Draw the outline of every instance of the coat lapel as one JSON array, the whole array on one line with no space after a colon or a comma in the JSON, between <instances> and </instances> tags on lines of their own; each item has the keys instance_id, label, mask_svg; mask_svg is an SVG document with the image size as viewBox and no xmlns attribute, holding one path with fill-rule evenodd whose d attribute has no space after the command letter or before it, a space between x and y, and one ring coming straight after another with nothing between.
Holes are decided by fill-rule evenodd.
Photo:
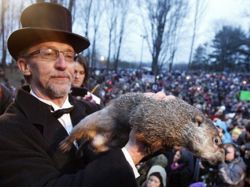
<instances>
[{"instance_id":1,"label":"coat lapel","mask_svg":"<svg viewBox=\"0 0 250 187\"><path fill-rule=\"evenodd\" d=\"M69 152L65 153L61 152L58 148L60 143L64 138L68 136L67 132L61 124L51 113L51 106L47 105L31 95L30 95L29 91L30 91L29 87L24 87L18 91L17 96L15 102L17 106L20 110L26 117L30 123L22 125L27 126L27 130L33 127L28 127L28 125L31 125L37 129L40 133L43 140L40 144L43 143L45 144L48 153L56 163L58 168L62 170L68 170L66 171L72 170L69 168L76 168L82 165L77 157L81 154L76 154L76 149L74 145ZM73 126L74 126L89 113L93 112L98 109L86 104L86 103L77 101L73 98L69 96L70 102L74 107L74 108L70 113ZM74 162L69 162L70 159ZM32 131L29 132L32 133Z\"/></svg>"},{"instance_id":2,"label":"coat lapel","mask_svg":"<svg viewBox=\"0 0 250 187\"><path fill-rule=\"evenodd\" d=\"M18 92L17 98L16 100L18 105L25 114L27 117L31 122L41 133L51 148L55 149L59 142L63 140L68 134L64 128L56 118L52 115L50 110L51 106L44 103L40 101L36 98L30 95L26 86L24 90L20 90L20 92Z\"/></svg>"}]
</instances>

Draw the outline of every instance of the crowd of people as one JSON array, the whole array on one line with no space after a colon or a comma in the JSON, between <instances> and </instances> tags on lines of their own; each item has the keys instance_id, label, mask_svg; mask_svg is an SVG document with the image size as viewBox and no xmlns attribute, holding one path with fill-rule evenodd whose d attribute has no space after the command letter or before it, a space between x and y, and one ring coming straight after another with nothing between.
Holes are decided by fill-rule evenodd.
<instances>
[{"instance_id":1,"label":"crowd of people","mask_svg":"<svg viewBox=\"0 0 250 187\"><path fill-rule=\"evenodd\" d=\"M224 107L225 109L224 113L233 113L238 111L242 111L244 116L249 115L247 110L248 102L239 101L240 91L245 90L250 90L250 74L232 73L217 73L197 72L193 73L187 72L164 72L155 77L150 71L144 70L121 70L117 73L103 70L94 70L91 75L88 82L87 87L91 89L98 85L98 89L94 92L101 98L104 103L106 103L111 99L117 97L117 95L128 92L144 92L151 91L155 92L160 91L180 97L189 103L199 108L210 116L215 115L219 107Z\"/></svg>"},{"instance_id":2,"label":"crowd of people","mask_svg":"<svg viewBox=\"0 0 250 187\"><path fill-rule=\"evenodd\" d=\"M74 186L131 187L135 186L148 187L163 187L210 186L214 187L235 186L250 186L250 97L242 97L242 91L250 91L250 74L229 73L185 72L163 72L156 76L147 70L124 69L117 72L102 70L93 70L89 71L86 60L83 56L74 54L81 52L89 46L89 40L71 32L70 12L60 5L49 3L36 3L25 9L22 14L21 21L23 28L12 33L8 40L8 48L26 82L20 89L13 88L6 80L0 84L0 160L0 186L18 186L22 187L29 186ZM128 92L145 92L157 93L161 92L179 97L198 108L212 120L221 137L225 154L225 162L215 166L211 166L197 158L187 149L178 145L173 148L144 162L141 162L145 155L141 144L131 135L128 142L122 149L113 150L98 157L87 147L78 152L78 142L74 142L75 146L67 153L63 153L58 150L59 143L70 133L72 129L81 119L105 106L110 100ZM55 18L55 14L61 15ZM32 34L34 38L28 38Z\"/></svg>"},{"instance_id":3,"label":"crowd of people","mask_svg":"<svg viewBox=\"0 0 250 187\"><path fill-rule=\"evenodd\" d=\"M128 92L156 92L161 91L174 96L180 97L201 110L213 120L215 125L220 133L226 152L226 160L225 164L218 165L216 168L205 165L189 151L182 147L177 146L163 155L166 159L163 164L150 163L151 169L148 166L143 180L139 180L138 184L144 187L156 187L195 186L228 186L250 186L250 172L249 168L250 156L250 113L249 101L240 99L240 92L243 90L250 90L249 75L245 74L223 73L194 73L196 74L178 72L161 74L155 79L149 72L140 70L122 70L118 73L111 72L106 74L94 70L90 76L87 68L86 61L82 56L78 56L74 72L74 79L71 90L71 94L79 100L86 101L99 105L93 97L98 98L102 101L102 105L107 104L111 99L115 98L120 94ZM15 93L13 93L14 89L7 84L1 83L1 113L13 100Z\"/></svg>"}]
</instances>

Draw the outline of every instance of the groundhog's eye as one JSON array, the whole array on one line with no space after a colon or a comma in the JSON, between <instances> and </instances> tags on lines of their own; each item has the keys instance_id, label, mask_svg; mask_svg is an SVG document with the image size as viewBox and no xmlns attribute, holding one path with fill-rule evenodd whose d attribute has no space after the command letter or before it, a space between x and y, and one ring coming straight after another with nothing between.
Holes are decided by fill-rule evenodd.
<instances>
[{"instance_id":1,"label":"groundhog's eye","mask_svg":"<svg viewBox=\"0 0 250 187\"><path fill-rule=\"evenodd\" d=\"M221 141L219 137L215 137L214 139L214 143L217 145L220 145L221 143Z\"/></svg>"}]
</instances>

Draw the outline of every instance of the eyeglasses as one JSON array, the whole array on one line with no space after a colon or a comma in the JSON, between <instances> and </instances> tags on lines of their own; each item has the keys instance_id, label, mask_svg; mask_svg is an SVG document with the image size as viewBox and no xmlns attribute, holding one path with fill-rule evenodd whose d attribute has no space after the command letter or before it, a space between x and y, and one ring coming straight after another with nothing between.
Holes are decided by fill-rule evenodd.
<instances>
[{"instance_id":1,"label":"eyeglasses","mask_svg":"<svg viewBox=\"0 0 250 187\"><path fill-rule=\"evenodd\" d=\"M65 61L70 62L74 62L75 60L76 55L75 52L71 51L60 51L56 49L50 48L41 48L41 49L34 51L24 56L22 56L27 58L40 54L38 55L42 58L41 59L45 60L54 61L57 59L58 59L60 53L62 53L64 57Z\"/></svg>"}]
</instances>

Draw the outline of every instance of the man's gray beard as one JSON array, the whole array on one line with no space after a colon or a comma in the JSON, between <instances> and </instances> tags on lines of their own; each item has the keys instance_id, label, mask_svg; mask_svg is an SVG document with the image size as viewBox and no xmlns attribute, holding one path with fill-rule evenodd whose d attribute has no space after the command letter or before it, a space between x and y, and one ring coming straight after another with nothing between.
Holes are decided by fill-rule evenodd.
<instances>
[{"instance_id":1,"label":"man's gray beard","mask_svg":"<svg viewBox=\"0 0 250 187\"><path fill-rule=\"evenodd\" d=\"M71 85L66 86L68 87L65 86L61 88L61 86L56 85L52 84L50 85L48 85L48 94L53 98L60 98L65 96L69 94L71 89Z\"/></svg>"}]
</instances>

